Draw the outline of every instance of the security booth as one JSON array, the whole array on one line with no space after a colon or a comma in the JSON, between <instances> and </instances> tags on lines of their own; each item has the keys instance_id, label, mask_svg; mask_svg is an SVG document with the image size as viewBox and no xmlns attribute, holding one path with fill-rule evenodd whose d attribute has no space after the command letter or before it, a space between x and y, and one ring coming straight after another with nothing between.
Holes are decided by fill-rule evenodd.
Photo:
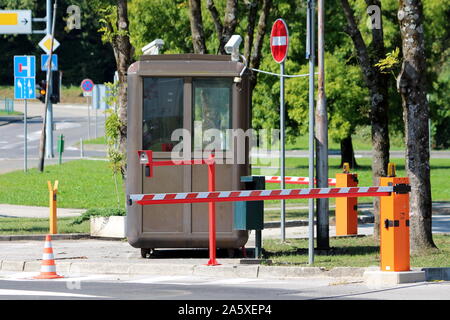
<instances>
[{"instance_id":1,"label":"security booth","mask_svg":"<svg viewBox=\"0 0 450 320\"><path fill-rule=\"evenodd\" d=\"M127 175L126 184L127 194L198 192L208 190L208 168L204 165L163 166L154 168L150 178L139 158L137 150L152 150L153 160L173 160L173 154L177 154L188 160L202 159L203 153L214 139L208 136L208 129L214 129L221 138L214 142L216 165L216 191L244 189L239 177L250 175L249 152L249 143L247 138L243 146L237 144L229 129L240 129L245 132L250 126L251 115L250 110L248 72L242 63L231 60L230 56L218 55L177 54L174 55L143 55L141 59L130 66L128 71L127 144ZM142 206L135 203L127 204L126 234L128 241L133 247L140 248L144 256L154 248L208 248L208 203L168 204ZM217 248L242 248L248 240L248 231L233 229L234 206L232 202L216 203ZM244 154L245 161L235 161Z\"/></svg>"}]
</instances>

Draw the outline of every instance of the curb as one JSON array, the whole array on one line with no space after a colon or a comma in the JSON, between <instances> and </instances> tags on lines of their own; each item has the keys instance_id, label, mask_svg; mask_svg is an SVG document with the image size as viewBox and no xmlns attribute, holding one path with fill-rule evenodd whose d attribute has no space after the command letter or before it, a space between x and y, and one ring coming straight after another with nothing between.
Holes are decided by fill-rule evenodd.
<instances>
[{"instance_id":1,"label":"curb","mask_svg":"<svg viewBox=\"0 0 450 320\"><path fill-rule=\"evenodd\" d=\"M38 241L44 241L45 239L46 234L41 234L37 235L4 235L0 236L0 241L17 241L21 240ZM70 240L87 239L91 238L90 234L88 233L72 233L68 234L55 234L50 236L52 236L52 240Z\"/></svg>"},{"instance_id":2,"label":"curb","mask_svg":"<svg viewBox=\"0 0 450 320\"><path fill-rule=\"evenodd\" d=\"M23 121L24 117L22 116L3 116L1 117L0 118L0 122L4 122L5 123L0 123L0 126L3 126L12 123L12 122ZM41 116L30 116L32 117L27 117L27 121L30 120L37 118L41 118Z\"/></svg>"},{"instance_id":3,"label":"curb","mask_svg":"<svg viewBox=\"0 0 450 320\"><path fill-rule=\"evenodd\" d=\"M55 258L57 272L61 273L84 274L110 274L133 275L157 275L176 276L181 275L186 276L190 275L205 276L216 276L246 278L320 278L334 278L342 280L350 278L354 279L363 280L364 273L373 269L373 267L336 267L328 270L324 268L320 267L268 266L262 265L222 265L211 267L203 265L181 264L174 264L164 263L160 264L140 263L88 262L75 262L59 261ZM41 261L4 260L0 262L0 271L19 272L40 272ZM425 281L450 281L450 267L448 268L415 268L411 271L425 271Z\"/></svg>"}]
</instances>

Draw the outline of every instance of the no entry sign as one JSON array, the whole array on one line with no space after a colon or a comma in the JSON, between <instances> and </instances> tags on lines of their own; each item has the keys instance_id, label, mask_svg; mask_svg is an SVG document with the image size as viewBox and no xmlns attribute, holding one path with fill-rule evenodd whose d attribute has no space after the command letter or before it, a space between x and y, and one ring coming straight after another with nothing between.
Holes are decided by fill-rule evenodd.
<instances>
[{"instance_id":1,"label":"no entry sign","mask_svg":"<svg viewBox=\"0 0 450 320\"><path fill-rule=\"evenodd\" d=\"M287 56L289 40L288 29L286 24L283 19L277 19L273 25L270 38L270 42L271 52L274 59L277 63L281 63L285 60Z\"/></svg>"}]
</instances>

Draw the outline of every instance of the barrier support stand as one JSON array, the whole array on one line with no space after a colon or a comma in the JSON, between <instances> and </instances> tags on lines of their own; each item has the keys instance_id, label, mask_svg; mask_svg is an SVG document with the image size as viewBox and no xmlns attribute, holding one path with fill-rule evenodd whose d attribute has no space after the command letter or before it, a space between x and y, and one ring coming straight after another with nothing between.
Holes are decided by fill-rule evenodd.
<instances>
[{"instance_id":1,"label":"barrier support stand","mask_svg":"<svg viewBox=\"0 0 450 320\"><path fill-rule=\"evenodd\" d=\"M358 232L357 202L357 198L336 198L336 208L335 212L336 230L336 236L352 235L356 235ZM349 163L344 163L343 168L343 173L336 173L336 187L358 187L358 178L356 173L350 173L349 168Z\"/></svg>"},{"instance_id":2,"label":"barrier support stand","mask_svg":"<svg viewBox=\"0 0 450 320\"><path fill-rule=\"evenodd\" d=\"M48 181L49 199L50 216L49 217L49 234L57 234L57 196L58 184L58 180L56 180L54 185L52 188L51 181Z\"/></svg>"},{"instance_id":3,"label":"barrier support stand","mask_svg":"<svg viewBox=\"0 0 450 320\"><path fill-rule=\"evenodd\" d=\"M140 163L145 165L145 176L150 178L153 177L153 166L165 166L188 165L208 165L208 192L215 192L215 161L214 154L211 154L207 160L188 160L166 161L153 161L153 154L152 150L138 150L138 155ZM209 247L210 259L206 265L210 266L221 265L216 260L216 211L215 202L208 202L209 214Z\"/></svg>"},{"instance_id":4,"label":"barrier support stand","mask_svg":"<svg viewBox=\"0 0 450 320\"><path fill-rule=\"evenodd\" d=\"M215 202L208 202L209 212L209 248L210 258L207 264L209 266L220 265L216 260L216 217L215 215L216 211ZM208 168L208 192L215 192L215 165L214 156L211 154L207 162Z\"/></svg>"}]
</instances>

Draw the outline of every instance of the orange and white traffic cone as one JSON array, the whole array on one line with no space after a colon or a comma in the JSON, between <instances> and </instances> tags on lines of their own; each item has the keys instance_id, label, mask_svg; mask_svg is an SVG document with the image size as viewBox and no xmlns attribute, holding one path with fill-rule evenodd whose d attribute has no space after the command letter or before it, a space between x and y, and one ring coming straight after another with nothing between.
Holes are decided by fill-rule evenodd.
<instances>
[{"instance_id":1,"label":"orange and white traffic cone","mask_svg":"<svg viewBox=\"0 0 450 320\"><path fill-rule=\"evenodd\" d=\"M63 276L61 276L57 275L56 270L56 264L55 266L53 251L51 241L51 237L50 235L46 235L44 248L43 253L43 257L41 267L40 275L33 277L35 279L50 279L63 278Z\"/></svg>"}]
</instances>

